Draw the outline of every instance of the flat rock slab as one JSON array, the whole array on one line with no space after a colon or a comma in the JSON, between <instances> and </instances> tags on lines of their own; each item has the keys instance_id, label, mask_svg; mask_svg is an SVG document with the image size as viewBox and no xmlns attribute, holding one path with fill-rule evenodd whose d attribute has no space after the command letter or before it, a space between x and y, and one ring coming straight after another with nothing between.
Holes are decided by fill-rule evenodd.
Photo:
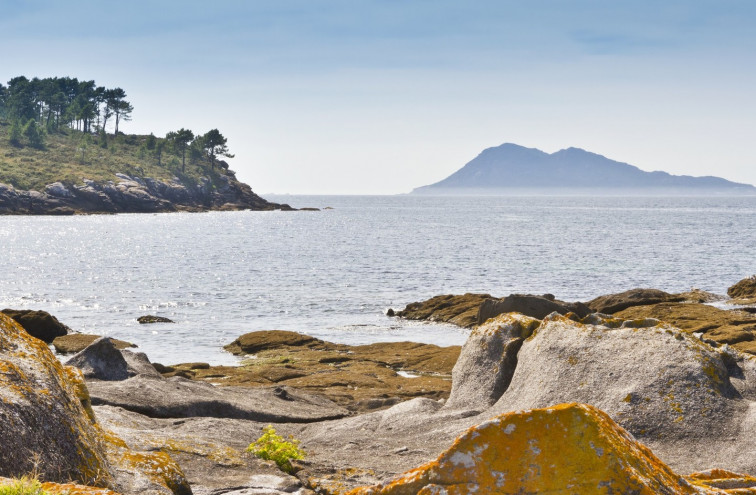
<instances>
[{"instance_id":1,"label":"flat rock slab","mask_svg":"<svg viewBox=\"0 0 756 495\"><path fill-rule=\"evenodd\" d=\"M162 368L165 377L178 376L223 385L256 386L289 386L308 392L322 395L354 412L363 412L388 407L408 398L422 397L441 399L447 397L451 386L451 371L459 354L460 346L445 347L409 342L378 343L358 346L330 343L299 333L281 330L252 332L241 336L226 348L237 354L247 354L248 358L239 367L221 366L206 366L200 369L191 362Z\"/></svg>"},{"instance_id":2,"label":"flat rock slab","mask_svg":"<svg viewBox=\"0 0 756 495\"><path fill-rule=\"evenodd\" d=\"M324 397L308 394L285 387L263 388L219 387L178 377L167 379L138 375L121 381L111 381L91 380L87 382L93 405L113 405L151 417L166 418L206 417L245 419L264 422L285 422L305 423L340 418L350 413Z\"/></svg>"},{"instance_id":3,"label":"flat rock slab","mask_svg":"<svg viewBox=\"0 0 756 495\"><path fill-rule=\"evenodd\" d=\"M94 406L94 410L101 426L117 435L134 448L145 450L161 450L167 452L179 463L191 486L194 495L216 495L237 491L251 494L288 494L303 495L314 493L304 488L299 479L281 472L272 462L260 460L246 451L247 446L257 439L267 424L246 420L222 418L198 418L172 419L150 418L121 408L109 406ZM276 425L277 431L287 434L293 425Z\"/></svg>"}]
</instances>

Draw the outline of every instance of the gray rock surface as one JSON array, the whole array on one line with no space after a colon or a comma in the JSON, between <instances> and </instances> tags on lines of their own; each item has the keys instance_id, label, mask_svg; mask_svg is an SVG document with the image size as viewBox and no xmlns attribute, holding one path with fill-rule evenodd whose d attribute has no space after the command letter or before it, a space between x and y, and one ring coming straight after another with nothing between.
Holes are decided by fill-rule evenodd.
<instances>
[{"instance_id":1,"label":"gray rock surface","mask_svg":"<svg viewBox=\"0 0 756 495\"><path fill-rule=\"evenodd\" d=\"M114 342L108 337L101 337L88 346L83 350L77 353L66 362L67 365L76 367L83 371L85 378L103 380L123 380L136 375L135 371L129 369L129 366L120 350L117 349Z\"/></svg>"},{"instance_id":2,"label":"gray rock surface","mask_svg":"<svg viewBox=\"0 0 756 495\"><path fill-rule=\"evenodd\" d=\"M151 417L166 418L206 417L243 419L274 423L323 421L347 416L349 412L325 398L300 392L286 387L263 388L221 387L176 376L168 379L152 377L147 375L139 375L118 382L94 380L87 381L93 405L113 405Z\"/></svg>"},{"instance_id":3,"label":"gray rock surface","mask_svg":"<svg viewBox=\"0 0 756 495\"><path fill-rule=\"evenodd\" d=\"M95 411L102 426L116 434L135 448L143 450L167 449L180 465L191 485L194 495L216 495L237 491L252 494L285 494L304 495L314 493L305 488L297 478L283 473L271 461L263 461L246 452L246 448L259 437L266 424L246 420L210 418L167 419L151 418L117 407L107 406L94 406ZM292 425L275 426L280 433L289 434L286 428Z\"/></svg>"},{"instance_id":4,"label":"gray rock surface","mask_svg":"<svg viewBox=\"0 0 756 495\"><path fill-rule=\"evenodd\" d=\"M506 357L511 339L528 334L512 327L518 319L523 330L531 324L524 316L502 315L489 322L483 332L473 333L460 358L460 368L455 370L456 381L447 406L424 398L407 402L382 411L336 421L307 425L298 433L305 445L317 445L310 474L315 479L329 476L320 465L374 469L378 473L399 473L433 459L467 428L504 412L548 406L566 402L581 402L597 406L652 449L656 455L678 472L684 473L716 467L750 473L756 472L756 441L752 433L756 427L756 359L725 346L714 348L696 338L650 319L647 327L609 323L617 328L575 322L553 314L523 340L515 361ZM473 376L485 377L480 390L475 390ZM507 387L502 386L510 374L511 380ZM594 316L590 320L600 324L601 319ZM502 388L499 399L489 406ZM374 475L375 481L381 481L381 474Z\"/></svg>"}]
</instances>

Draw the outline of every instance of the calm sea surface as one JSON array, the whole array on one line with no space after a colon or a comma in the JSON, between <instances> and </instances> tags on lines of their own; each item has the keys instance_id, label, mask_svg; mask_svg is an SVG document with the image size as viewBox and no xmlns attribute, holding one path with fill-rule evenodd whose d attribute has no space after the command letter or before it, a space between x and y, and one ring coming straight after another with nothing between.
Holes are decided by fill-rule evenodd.
<instances>
[{"instance_id":1,"label":"calm sea surface","mask_svg":"<svg viewBox=\"0 0 756 495\"><path fill-rule=\"evenodd\" d=\"M743 277L756 273L756 197L724 198L573 197L529 197L281 196L268 198L297 206L334 207L320 212L223 212L176 214L57 217L0 217L0 307L44 309L77 331L112 336L136 343L152 360L166 364L199 360L216 364L237 362L220 348L245 332L267 329L295 330L345 344L409 339L446 345L463 343L468 332L452 326L405 322L385 316L385 310L443 293L486 292L500 297L512 293L552 293L562 300L587 300L599 295L643 286L679 292L694 287L721 293ZM135 318L148 313L172 318L176 324L139 325Z\"/></svg>"}]
</instances>

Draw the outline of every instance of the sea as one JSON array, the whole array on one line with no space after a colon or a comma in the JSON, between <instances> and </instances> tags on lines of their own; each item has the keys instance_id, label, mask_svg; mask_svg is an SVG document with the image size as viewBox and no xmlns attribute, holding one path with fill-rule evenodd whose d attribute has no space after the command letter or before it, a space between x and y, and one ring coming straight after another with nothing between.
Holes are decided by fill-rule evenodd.
<instances>
[{"instance_id":1,"label":"sea","mask_svg":"<svg viewBox=\"0 0 756 495\"><path fill-rule=\"evenodd\" d=\"M240 362L222 347L248 331L279 329L301 332L330 341L351 344L407 340L445 345L462 345L470 331L447 324L406 321L385 315L389 308L398 309L439 294L486 293L500 298L512 293L551 294L564 301L587 301L597 296L638 287L650 287L675 292L696 288L722 294L736 281L756 273L756 197L489 196L441 197L406 195L384 196L265 196L298 207L317 207L320 211L221 212L99 215L64 217L0 216L0 308L45 309L75 331L109 336L135 343L152 361L167 364L190 362L232 365ZM140 325L136 317L149 314L170 318L174 323Z\"/></svg>"}]
</instances>

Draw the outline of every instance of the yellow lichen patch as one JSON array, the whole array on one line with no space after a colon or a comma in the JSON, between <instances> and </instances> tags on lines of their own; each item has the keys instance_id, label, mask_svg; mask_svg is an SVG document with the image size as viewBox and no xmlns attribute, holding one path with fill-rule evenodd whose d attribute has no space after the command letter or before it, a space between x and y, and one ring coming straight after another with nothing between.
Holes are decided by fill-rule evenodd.
<instances>
[{"instance_id":1,"label":"yellow lichen patch","mask_svg":"<svg viewBox=\"0 0 756 495\"><path fill-rule=\"evenodd\" d=\"M162 437L144 439L151 446L172 453L186 453L205 457L223 466L240 466L245 465L241 452L231 447L218 445L213 443L205 442L199 442L195 440L186 440L182 441L175 439L166 439Z\"/></svg>"},{"instance_id":2,"label":"yellow lichen patch","mask_svg":"<svg viewBox=\"0 0 756 495\"><path fill-rule=\"evenodd\" d=\"M408 472L394 480L380 485L352 490L351 494L490 493L565 493L607 494L614 493L665 494L723 493L714 489L707 491L695 487L673 471L601 411L591 406L572 403L548 408L514 412L499 416L469 430L455 441L451 448L434 461Z\"/></svg>"},{"instance_id":3,"label":"yellow lichen patch","mask_svg":"<svg viewBox=\"0 0 756 495\"><path fill-rule=\"evenodd\" d=\"M693 473L685 477L693 485L710 489L716 489L723 490L719 493L726 493L734 495L739 494L756 494L756 477L735 473L720 469L712 469L707 471Z\"/></svg>"},{"instance_id":4,"label":"yellow lichen patch","mask_svg":"<svg viewBox=\"0 0 756 495\"><path fill-rule=\"evenodd\" d=\"M156 452L127 452L121 456L122 465L128 469L137 470L143 473L152 481L169 489L176 495L191 494L191 490L187 481L180 467L167 453L158 451Z\"/></svg>"},{"instance_id":5,"label":"yellow lichen patch","mask_svg":"<svg viewBox=\"0 0 756 495\"><path fill-rule=\"evenodd\" d=\"M0 461L4 466L6 473L19 475L31 471L33 467L30 459L35 458L39 475L50 480L72 480L105 486L111 481L101 439L92 424L93 415L88 413L77 393L77 383L83 383L58 361L44 342L31 336L13 320L0 313L0 397L7 416L13 419L12 426L0 427ZM25 435L19 435L17 431L24 431Z\"/></svg>"}]
</instances>

